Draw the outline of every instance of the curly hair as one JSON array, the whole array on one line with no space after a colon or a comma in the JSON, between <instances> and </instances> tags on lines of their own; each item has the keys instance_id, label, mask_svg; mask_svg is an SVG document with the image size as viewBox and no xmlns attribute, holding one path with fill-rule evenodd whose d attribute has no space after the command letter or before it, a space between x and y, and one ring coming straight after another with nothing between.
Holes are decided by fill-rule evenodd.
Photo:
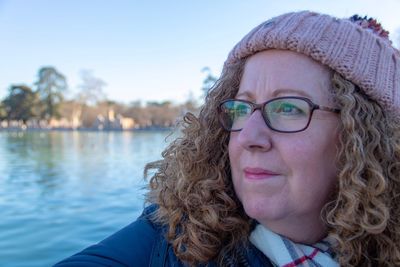
<instances>
[{"instance_id":1,"label":"curly hair","mask_svg":"<svg viewBox=\"0 0 400 267\"><path fill-rule=\"evenodd\" d=\"M357 86L334 73L332 81L336 101L341 110L341 124L340 143L338 155L338 163L340 172L338 176L338 192L335 200L328 204L324 212L326 221L330 229L330 235L337 240L336 249L340 266L400 266L400 125L398 119L391 114L385 113L381 106L373 100L369 99Z\"/></svg>"},{"instance_id":2,"label":"curly hair","mask_svg":"<svg viewBox=\"0 0 400 267\"><path fill-rule=\"evenodd\" d=\"M168 226L167 237L172 245L178 258L190 265L194 265L214 259L220 260L240 242L245 242L249 231L250 219L246 216L240 203L235 194L231 180L228 150L229 133L221 128L216 113L218 105L222 100L234 97L238 90L244 66L244 60L225 69L220 78L207 94L205 103L197 117L188 112L183 118L182 127L182 136L173 141L162 153L163 160L147 164L145 168L145 177L150 169L157 169L149 181L150 190L147 196L149 202L159 204L154 220Z\"/></svg>"},{"instance_id":3,"label":"curly hair","mask_svg":"<svg viewBox=\"0 0 400 267\"><path fill-rule=\"evenodd\" d=\"M170 144L162 153L163 160L146 164L145 175L152 169L156 170L150 180L147 201L158 204L158 208L152 219L156 222L168 226L167 237L179 259L190 265L216 260L220 263L239 245L247 242L253 221L245 213L242 206L235 193L231 179L228 151L229 133L222 129L217 118L217 106L223 100L234 97L238 90L246 59L225 68L220 78L210 91L198 117L188 112L182 119L182 135ZM341 124L340 148L337 156L340 169L337 190L332 201L325 206L321 214L328 227L330 236L337 241L334 249L341 266L389 266L400 265L400 142L400 125L396 119L385 113L377 103L366 96L354 85L335 73L332 79L334 101L341 110Z\"/></svg>"}]
</instances>

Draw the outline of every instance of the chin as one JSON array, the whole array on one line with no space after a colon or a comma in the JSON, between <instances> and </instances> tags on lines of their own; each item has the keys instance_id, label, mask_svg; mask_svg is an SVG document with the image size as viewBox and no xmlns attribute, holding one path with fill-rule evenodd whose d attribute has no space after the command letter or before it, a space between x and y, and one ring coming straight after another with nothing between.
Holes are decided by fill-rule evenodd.
<instances>
[{"instance_id":1,"label":"chin","mask_svg":"<svg viewBox=\"0 0 400 267\"><path fill-rule=\"evenodd\" d=\"M268 201L249 199L243 199L242 203L244 210L249 217L258 221L259 222L273 221L277 220L282 219L283 215L283 209L277 205L268 202Z\"/></svg>"}]
</instances>

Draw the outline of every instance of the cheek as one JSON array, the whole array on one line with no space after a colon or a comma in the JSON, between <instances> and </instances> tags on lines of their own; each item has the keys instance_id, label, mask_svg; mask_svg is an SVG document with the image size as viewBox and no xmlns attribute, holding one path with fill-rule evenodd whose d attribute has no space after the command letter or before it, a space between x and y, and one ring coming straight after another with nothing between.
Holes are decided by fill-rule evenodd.
<instances>
[{"instance_id":1,"label":"cheek","mask_svg":"<svg viewBox=\"0 0 400 267\"><path fill-rule=\"evenodd\" d=\"M299 155L298 161L310 162L310 164L321 165L330 165L334 163L336 157L338 141L338 133L336 127L322 126L316 129L311 129L308 133L304 131L304 135L292 141L290 145L294 155Z\"/></svg>"},{"instance_id":2,"label":"cheek","mask_svg":"<svg viewBox=\"0 0 400 267\"><path fill-rule=\"evenodd\" d=\"M329 191L335 182L338 174L337 163L337 147L336 136L332 136L325 138L303 139L303 142L293 145L293 153L285 158L291 162L287 162L297 179L296 182L300 183L299 187L308 187L309 192L322 191Z\"/></svg>"},{"instance_id":3,"label":"cheek","mask_svg":"<svg viewBox=\"0 0 400 267\"><path fill-rule=\"evenodd\" d=\"M337 172L336 161L338 137L333 128L333 133L325 132L313 132L312 134L304 135L298 138L290 140L282 141L281 153L282 159L292 172L295 172L291 174L303 176L303 179L317 179L313 176L332 176L332 174Z\"/></svg>"}]
</instances>

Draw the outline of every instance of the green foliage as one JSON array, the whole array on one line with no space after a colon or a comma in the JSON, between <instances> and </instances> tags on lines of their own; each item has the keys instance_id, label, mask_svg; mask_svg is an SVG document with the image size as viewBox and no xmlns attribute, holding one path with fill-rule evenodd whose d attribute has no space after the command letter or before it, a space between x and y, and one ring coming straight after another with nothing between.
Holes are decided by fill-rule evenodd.
<instances>
[{"instance_id":1,"label":"green foliage","mask_svg":"<svg viewBox=\"0 0 400 267\"><path fill-rule=\"evenodd\" d=\"M3 102L0 102L0 120L6 119L7 115L7 112Z\"/></svg>"},{"instance_id":2,"label":"green foliage","mask_svg":"<svg viewBox=\"0 0 400 267\"><path fill-rule=\"evenodd\" d=\"M40 112L40 106L39 99L37 93L33 92L31 88L25 85L12 85L9 90L9 95L5 99L2 104L6 113L5 117L9 120L21 120L25 122L30 119L37 118Z\"/></svg>"},{"instance_id":3,"label":"green foliage","mask_svg":"<svg viewBox=\"0 0 400 267\"><path fill-rule=\"evenodd\" d=\"M91 72L87 71L81 72L82 82L78 87L79 91L74 100L64 100L64 94L67 89L67 85L66 78L53 67L41 67L38 72L38 78L33 87L22 85L14 85L10 86L8 96L2 101L0 101L0 120L17 120L26 122L30 120L34 120L45 119L49 121L53 118L64 118L72 122L76 125L90 128L99 117L114 121L119 120L129 123L129 118L135 122L134 128L147 127L168 127L175 125L177 118L179 118L189 111L195 113L197 112L197 105L192 93L190 93L187 101L183 104L179 105L175 105L170 101L150 101L144 104L140 100L132 102L128 105L109 100L108 101L103 92L103 87L107 85L100 79L93 76ZM202 71L208 73L203 83L203 90L205 94L217 79L213 76L207 67Z\"/></svg>"},{"instance_id":4,"label":"green foliage","mask_svg":"<svg viewBox=\"0 0 400 267\"><path fill-rule=\"evenodd\" d=\"M67 89L67 84L65 76L59 72L53 67L42 67L38 72L38 80L35 84L37 88L36 91L39 95L41 102L42 100L43 108L41 113L41 117L45 119L49 119L54 117L58 118L60 115L59 111L60 105L64 98L63 94Z\"/></svg>"},{"instance_id":5,"label":"green foliage","mask_svg":"<svg viewBox=\"0 0 400 267\"><path fill-rule=\"evenodd\" d=\"M147 103L146 101L146 106L151 107L168 107L172 105L172 102L170 101L164 101L160 102L156 101L148 101Z\"/></svg>"}]
</instances>

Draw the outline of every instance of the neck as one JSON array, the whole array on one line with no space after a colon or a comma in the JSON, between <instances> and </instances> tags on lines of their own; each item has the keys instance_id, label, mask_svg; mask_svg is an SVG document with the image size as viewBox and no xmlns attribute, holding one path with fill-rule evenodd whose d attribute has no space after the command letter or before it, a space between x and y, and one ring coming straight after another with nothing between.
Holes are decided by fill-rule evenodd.
<instances>
[{"instance_id":1,"label":"neck","mask_svg":"<svg viewBox=\"0 0 400 267\"><path fill-rule=\"evenodd\" d=\"M316 220L310 219L305 222L302 222L294 220L287 221L269 222L261 222L261 224L277 234L284 236L292 241L297 243L308 244L308 245L316 243L325 237L327 233L327 228L324 224L321 219Z\"/></svg>"}]
</instances>

